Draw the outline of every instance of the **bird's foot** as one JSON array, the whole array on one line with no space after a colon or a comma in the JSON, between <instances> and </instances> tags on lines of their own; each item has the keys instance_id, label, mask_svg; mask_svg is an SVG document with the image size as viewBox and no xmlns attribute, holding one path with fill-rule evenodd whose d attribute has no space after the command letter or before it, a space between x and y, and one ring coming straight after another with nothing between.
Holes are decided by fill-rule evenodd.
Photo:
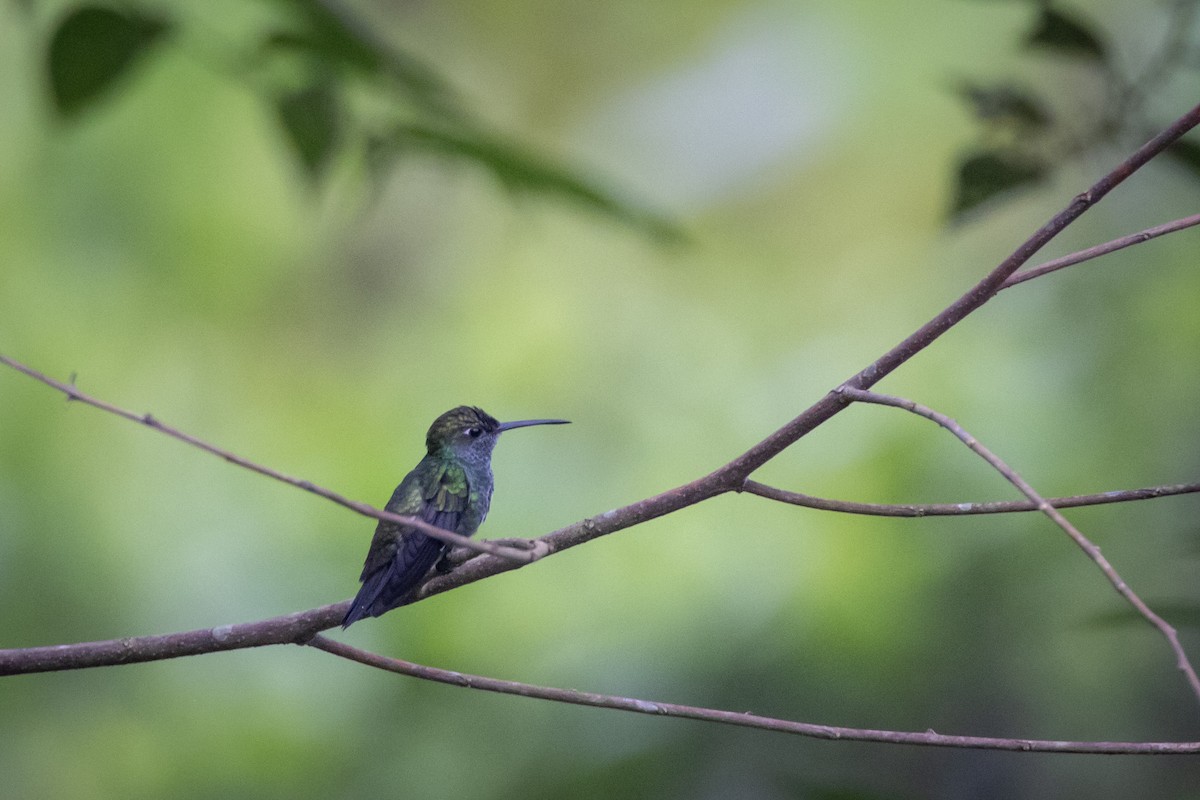
<instances>
[{"instance_id":1,"label":"bird's foot","mask_svg":"<svg viewBox=\"0 0 1200 800\"><path fill-rule=\"evenodd\" d=\"M547 555L551 552L549 545L545 542L537 539L513 538L485 539L490 544L496 545L522 551L529 553L528 562L535 561ZM445 574L471 560L483 555L475 550L463 547L456 547L443 556L435 566L435 570L440 574Z\"/></svg>"},{"instance_id":2,"label":"bird's foot","mask_svg":"<svg viewBox=\"0 0 1200 800\"><path fill-rule=\"evenodd\" d=\"M537 541L523 538L497 538L485 540L490 544L516 549L527 550L531 550L535 549L538 543Z\"/></svg>"},{"instance_id":3,"label":"bird's foot","mask_svg":"<svg viewBox=\"0 0 1200 800\"><path fill-rule=\"evenodd\" d=\"M490 539L488 543L528 552L530 562L535 561L551 553L549 545L545 541L538 539L514 538Z\"/></svg>"}]
</instances>

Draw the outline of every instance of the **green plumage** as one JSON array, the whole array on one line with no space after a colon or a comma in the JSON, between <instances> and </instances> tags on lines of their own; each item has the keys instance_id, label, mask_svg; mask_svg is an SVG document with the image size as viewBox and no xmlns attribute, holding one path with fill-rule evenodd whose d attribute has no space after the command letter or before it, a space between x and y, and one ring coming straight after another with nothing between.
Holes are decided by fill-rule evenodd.
<instances>
[{"instance_id":1,"label":"green plumage","mask_svg":"<svg viewBox=\"0 0 1200 800\"><path fill-rule=\"evenodd\" d=\"M486 518L494 486L490 458L499 434L505 430L532 425L566 423L562 420L529 420L501 424L477 407L460 406L440 416L432 425L426 437L427 454L396 488L385 509L396 514L415 517L440 528L467 536L473 535ZM415 589L451 547L411 526L382 521L377 526L360 579L363 585L343 620L343 628L363 618L380 615L409 601Z\"/></svg>"}]
</instances>

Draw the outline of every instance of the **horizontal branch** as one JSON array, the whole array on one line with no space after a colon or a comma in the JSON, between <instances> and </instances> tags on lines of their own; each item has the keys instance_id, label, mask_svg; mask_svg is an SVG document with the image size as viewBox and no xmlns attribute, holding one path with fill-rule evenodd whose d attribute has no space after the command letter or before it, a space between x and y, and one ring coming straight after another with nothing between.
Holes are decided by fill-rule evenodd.
<instances>
[{"instance_id":1,"label":"horizontal branch","mask_svg":"<svg viewBox=\"0 0 1200 800\"><path fill-rule=\"evenodd\" d=\"M836 512L874 516L915 518L933 516L957 516L1039 511L1038 505L1029 500L924 504L878 504L828 499L782 489L747 479L740 489L745 492L792 505ZM1048 498L1045 502L1056 508L1071 508L1136 501L1200 492L1200 483L1187 483L1063 497Z\"/></svg>"},{"instance_id":2,"label":"horizontal branch","mask_svg":"<svg viewBox=\"0 0 1200 800\"><path fill-rule=\"evenodd\" d=\"M304 643L319 632L339 624L350 605L348 600L343 602L254 622L225 625L176 633L28 648L0 650L0 676L79 669L147 662L218 652L289 643Z\"/></svg>"},{"instance_id":3,"label":"horizontal branch","mask_svg":"<svg viewBox=\"0 0 1200 800\"><path fill-rule=\"evenodd\" d=\"M1200 681L1183 648L1175 628L1154 612L1124 580L1095 544L1093 543L1032 487L1024 478L961 426L958 422L946 415L908 399L847 387L840 387L838 391L854 401L898 408L930 420L948 431L989 464L1033 503L1074 541L1077 546L1093 561L1120 595L1142 616L1165 637L1176 657L1176 666L1184 675L1194 695L1200 701Z\"/></svg>"},{"instance_id":4,"label":"horizontal branch","mask_svg":"<svg viewBox=\"0 0 1200 800\"><path fill-rule=\"evenodd\" d=\"M149 414L138 414L82 392L71 383L56 380L10 357L0 354L0 362L64 394L68 400L82 403L145 426L244 468L324 498L367 517L413 527L436 539L481 553L485 553L521 563L529 563L545 555L544 550L531 542L528 548L506 548L473 539L432 525L422 519L393 513L353 500L305 480L286 475L268 467L256 463L166 424Z\"/></svg>"},{"instance_id":5,"label":"horizontal branch","mask_svg":"<svg viewBox=\"0 0 1200 800\"><path fill-rule=\"evenodd\" d=\"M277 644L305 644L366 665L422 679L456 686L558 702L726 724L830 740L872 742L955 748L1096 754L1152 754L1163 755L1200 753L1200 742L1120 742L1019 739L939 734L933 731L917 732L889 731L814 724L745 713L540 686L439 669L377 655L321 636L318 632L339 623L351 601L344 602L264 620L170 634L0 651L0 676L90 667L113 666Z\"/></svg>"},{"instance_id":6,"label":"horizontal branch","mask_svg":"<svg viewBox=\"0 0 1200 800\"><path fill-rule=\"evenodd\" d=\"M690 719L734 725L827 740L869 742L937 747L1032 752L1099 754L1200 754L1200 742L1125 742L1069 741L983 737L941 734L934 731L912 732L853 728L800 722L753 714L542 686L475 675L431 667L379 655L318 635L306 644L340 657L382 670L459 687L563 703L618 710L650 715Z\"/></svg>"},{"instance_id":7,"label":"horizontal branch","mask_svg":"<svg viewBox=\"0 0 1200 800\"><path fill-rule=\"evenodd\" d=\"M1118 238L1105 243L1057 258L1011 276L1005 281L1001 288L1005 289L1061 269L1071 266L1135 245L1143 243L1155 238L1200 224L1200 214L1196 214Z\"/></svg>"}]
</instances>

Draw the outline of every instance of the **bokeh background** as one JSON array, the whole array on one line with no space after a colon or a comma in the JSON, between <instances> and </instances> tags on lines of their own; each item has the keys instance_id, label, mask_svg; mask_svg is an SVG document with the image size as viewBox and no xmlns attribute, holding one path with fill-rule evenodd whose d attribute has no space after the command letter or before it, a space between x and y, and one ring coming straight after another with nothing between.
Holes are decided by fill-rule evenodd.
<instances>
[{"instance_id":1,"label":"bokeh background","mask_svg":"<svg viewBox=\"0 0 1200 800\"><path fill-rule=\"evenodd\" d=\"M0 352L258 461L379 506L419 456L428 422L457 403L476 403L502 419L558 415L575 424L508 436L496 452L497 494L483 536L536 535L704 475L761 439L931 317L1124 154L1116 145L1063 164L1047 181L949 224L956 165L982 133L954 88L965 76L1073 80L1072 66L1021 52L1031 4L963 0L601 3L504 2L356 4L377 34L436 71L487 126L677 227L676 238L551 192L512 192L476 162L437 156L402 157L374 179L349 156L312 180L253 87L222 58L288 4L160 4L191 25L81 117L60 120L46 89L46 40L69 3L0 4ZM1200 714L1159 635L1129 614L1095 567L1049 523L1032 515L914 520L860 518L792 508L747 495L727 496L356 626L338 638L388 655L495 677L848 726L1062 739L1200 739ZM116 668L5 678L0 684L0 793L9 798L454 797L874 798L1044 796L1200 797L1197 759L1021 755L836 743L495 696L399 678L294 646ZM173 631L264 618L351 597L373 526L371 521L64 398L7 369L0 384L0 647L19 647ZM879 386L952 414L1048 495L1191 481L1199 475L1196 236L1187 231L1008 291ZM897 411L861 407L840 415L755 475L784 489L882 503L1013 498L1004 481L934 426ZM1193 659L1200 659L1197 500L1188 496L1071 512L1136 590L1180 628ZM1152 165L1060 237L1050 257L1196 211L1196 182L1172 165ZM1132 69L1152 58L1170 22L1162 7L1116 1L1087 4ZM1165 122L1195 101L1194 91L1166 86L1146 114Z\"/></svg>"}]
</instances>

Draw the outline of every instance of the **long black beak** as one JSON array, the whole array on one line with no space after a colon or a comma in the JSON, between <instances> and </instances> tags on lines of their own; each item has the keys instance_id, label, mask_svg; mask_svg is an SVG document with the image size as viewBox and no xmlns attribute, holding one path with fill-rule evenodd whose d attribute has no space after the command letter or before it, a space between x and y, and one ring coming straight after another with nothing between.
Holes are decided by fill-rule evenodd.
<instances>
[{"instance_id":1,"label":"long black beak","mask_svg":"<svg viewBox=\"0 0 1200 800\"><path fill-rule=\"evenodd\" d=\"M501 423L496 432L498 433L517 428L537 425L560 424L570 424L568 420L554 419L535 419L533 420L525 420Z\"/></svg>"}]
</instances>

